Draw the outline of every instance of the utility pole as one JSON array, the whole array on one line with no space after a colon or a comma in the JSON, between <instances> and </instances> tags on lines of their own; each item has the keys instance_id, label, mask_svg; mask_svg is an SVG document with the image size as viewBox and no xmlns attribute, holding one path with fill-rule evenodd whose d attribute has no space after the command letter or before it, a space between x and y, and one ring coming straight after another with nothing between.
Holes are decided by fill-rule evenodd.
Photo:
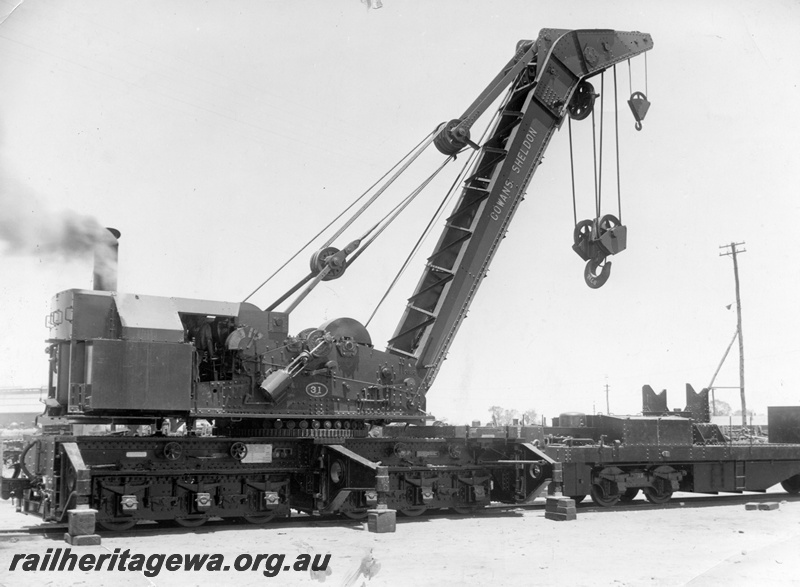
<instances>
[{"instance_id":1,"label":"utility pole","mask_svg":"<svg viewBox=\"0 0 800 587\"><path fill-rule=\"evenodd\" d=\"M607 382L606 382L605 386L606 404L606 415L610 415L609 391L609 386Z\"/></svg>"},{"instance_id":2,"label":"utility pole","mask_svg":"<svg viewBox=\"0 0 800 587\"><path fill-rule=\"evenodd\" d=\"M747 415L745 395L744 362L744 351L742 327L741 302L737 254L747 251L744 249L737 249L737 247L744 246L745 242L737 243L733 242L728 245L720 246L719 249L727 249L719 254L722 256L731 256L733 261L735 284L736 303L737 315L737 329L739 349L740 365L740 394L741 398L742 426L747 426Z\"/></svg>"}]
</instances>

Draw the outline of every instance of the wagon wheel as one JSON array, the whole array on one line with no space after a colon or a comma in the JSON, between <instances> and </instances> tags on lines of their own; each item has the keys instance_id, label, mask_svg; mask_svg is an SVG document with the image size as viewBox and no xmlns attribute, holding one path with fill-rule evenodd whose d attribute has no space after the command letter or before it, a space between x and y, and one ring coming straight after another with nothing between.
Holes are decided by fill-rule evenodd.
<instances>
[{"instance_id":1,"label":"wagon wheel","mask_svg":"<svg viewBox=\"0 0 800 587\"><path fill-rule=\"evenodd\" d=\"M204 517L199 517L197 518L176 518L175 521L178 525L188 528L198 527L204 524L209 519Z\"/></svg>"},{"instance_id":2,"label":"wagon wheel","mask_svg":"<svg viewBox=\"0 0 800 587\"><path fill-rule=\"evenodd\" d=\"M422 505L420 506L411 506L404 508L399 508L398 512L404 516L409 517L416 517L421 515L427 510L427 506Z\"/></svg>"},{"instance_id":3,"label":"wagon wheel","mask_svg":"<svg viewBox=\"0 0 800 587\"><path fill-rule=\"evenodd\" d=\"M620 502L624 503L628 503L634 500L636 496L637 496L639 492L639 488L628 488L625 492L621 494L620 498Z\"/></svg>"},{"instance_id":4,"label":"wagon wheel","mask_svg":"<svg viewBox=\"0 0 800 587\"><path fill-rule=\"evenodd\" d=\"M781 484L785 491L791 494L796 494L800 493L800 474L797 474L781 482Z\"/></svg>"},{"instance_id":5,"label":"wagon wheel","mask_svg":"<svg viewBox=\"0 0 800 587\"><path fill-rule=\"evenodd\" d=\"M238 461L243 460L246 456L248 452L248 449L245 443L241 442L234 442L230 449L230 453L231 457Z\"/></svg>"},{"instance_id":6,"label":"wagon wheel","mask_svg":"<svg viewBox=\"0 0 800 587\"><path fill-rule=\"evenodd\" d=\"M346 517L353 520L362 520L367 518L368 514L367 510L352 510L350 511L342 511L342 514Z\"/></svg>"},{"instance_id":7,"label":"wagon wheel","mask_svg":"<svg viewBox=\"0 0 800 587\"><path fill-rule=\"evenodd\" d=\"M662 486L660 490L653 487L647 487L642 490L648 502L655 504L663 504L667 502L671 499L673 491L672 486Z\"/></svg>"},{"instance_id":8,"label":"wagon wheel","mask_svg":"<svg viewBox=\"0 0 800 587\"><path fill-rule=\"evenodd\" d=\"M137 524L137 520L98 520L97 525L106 530L113 532L123 532L131 529Z\"/></svg>"},{"instance_id":9,"label":"wagon wheel","mask_svg":"<svg viewBox=\"0 0 800 587\"><path fill-rule=\"evenodd\" d=\"M586 498L586 494L582 494L584 495L580 495L570 496L570 497L575 503L576 505L580 503Z\"/></svg>"},{"instance_id":10,"label":"wagon wheel","mask_svg":"<svg viewBox=\"0 0 800 587\"><path fill-rule=\"evenodd\" d=\"M596 504L602 507L614 507L619 501L621 496L618 494L610 494L600 485L594 483L591 487L590 493L593 500Z\"/></svg>"},{"instance_id":11,"label":"wagon wheel","mask_svg":"<svg viewBox=\"0 0 800 587\"><path fill-rule=\"evenodd\" d=\"M164 457L170 460L178 460L182 455L183 450L181 445L177 442L169 442L164 446L163 451Z\"/></svg>"},{"instance_id":12,"label":"wagon wheel","mask_svg":"<svg viewBox=\"0 0 800 587\"><path fill-rule=\"evenodd\" d=\"M249 523L256 525L261 525L266 524L272 521L275 517L275 513L268 513L264 514L252 515L247 516L243 516L243 519Z\"/></svg>"}]
</instances>

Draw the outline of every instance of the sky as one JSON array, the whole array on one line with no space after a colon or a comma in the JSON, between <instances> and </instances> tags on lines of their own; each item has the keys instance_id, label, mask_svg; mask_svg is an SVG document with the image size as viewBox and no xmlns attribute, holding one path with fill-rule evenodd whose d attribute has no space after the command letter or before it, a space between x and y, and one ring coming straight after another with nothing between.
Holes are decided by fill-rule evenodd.
<instances>
[{"instance_id":1,"label":"sky","mask_svg":"<svg viewBox=\"0 0 800 587\"><path fill-rule=\"evenodd\" d=\"M569 146L566 124L554 137L428 396L428 411L455 424L488 419L490 406L536 411L549 418L566 411L607 412L630 415L641 410L641 385L668 390L670 408L684 407L684 384L707 387L736 329L733 264L720 246L744 242L739 258L747 407L764 414L768 405L800 405L800 314L796 301L800 281L794 231L800 224L795 172L800 166L800 71L794 58L800 4L793 1L615 2L440 1L384 0L377 10L358 0L288 2L0 0L0 274L0 386L37 386L47 382L44 317L55 292L92 286L91 258L80 245L67 255L50 246L65 224L120 229L120 292L239 302L441 122L459 116L514 53L517 41L536 38L541 28L607 28L651 33L654 50L617 70L619 88L621 201L629 248L615 257L610 281L597 291L583 284L583 262L571 251L573 223ZM323 283L291 315L292 334L343 315L366 321L458 171L452 165L340 280ZM417 257L369 325L374 344L384 349L422 272L424 255ZM578 219L594 216L590 119L573 125ZM249 300L265 308L308 271L309 249ZM716 379L717 398L739 408L739 350L735 345ZM393 197L398 201L441 162L441 155L426 152ZM613 142L606 140L604 176L605 212L617 213ZM645 91L652 105L639 133L625 103L631 91ZM614 116L612 82L606 75L605 120ZM340 248L361 232L356 228L334 244Z\"/></svg>"}]
</instances>

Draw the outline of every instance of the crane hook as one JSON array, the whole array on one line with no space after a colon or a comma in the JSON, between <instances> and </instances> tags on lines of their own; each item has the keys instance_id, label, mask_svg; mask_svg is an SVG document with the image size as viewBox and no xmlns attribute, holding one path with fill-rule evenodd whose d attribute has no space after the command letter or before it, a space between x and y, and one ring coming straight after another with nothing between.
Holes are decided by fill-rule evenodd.
<instances>
[{"instance_id":1,"label":"crane hook","mask_svg":"<svg viewBox=\"0 0 800 587\"><path fill-rule=\"evenodd\" d=\"M606 283L610 276L612 262L606 262L606 257L592 258L587 263L584 272L584 278L587 285L593 289L597 289L601 287ZM598 268L600 269L599 273L597 272Z\"/></svg>"}]
</instances>

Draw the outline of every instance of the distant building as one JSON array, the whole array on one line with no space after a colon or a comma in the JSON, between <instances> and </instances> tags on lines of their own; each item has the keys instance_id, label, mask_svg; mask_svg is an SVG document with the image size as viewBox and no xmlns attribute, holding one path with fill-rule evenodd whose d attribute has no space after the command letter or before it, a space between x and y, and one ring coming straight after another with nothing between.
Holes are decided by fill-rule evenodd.
<instances>
[{"instance_id":1,"label":"distant building","mask_svg":"<svg viewBox=\"0 0 800 587\"><path fill-rule=\"evenodd\" d=\"M8 428L15 424L21 428L28 428L33 426L35 418L43 412L43 402L47 395L47 387L35 388L0 387L0 428Z\"/></svg>"}]
</instances>

